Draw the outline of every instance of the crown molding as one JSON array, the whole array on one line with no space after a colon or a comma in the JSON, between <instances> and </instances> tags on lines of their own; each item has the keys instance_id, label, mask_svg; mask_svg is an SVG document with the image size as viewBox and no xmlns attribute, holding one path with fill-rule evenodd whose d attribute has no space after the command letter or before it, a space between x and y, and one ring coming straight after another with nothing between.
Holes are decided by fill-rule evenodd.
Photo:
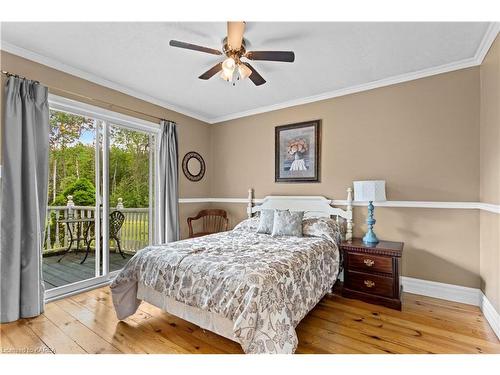
<instances>
[{"instance_id":1,"label":"crown molding","mask_svg":"<svg viewBox=\"0 0 500 375\"><path fill-rule=\"evenodd\" d=\"M76 68L51 58L4 41L0 41L0 49L4 51L21 57L41 64L102 86L142 100L196 119L207 123L211 123L209 119L197 113L190 111L178 106L168 103L164 101L106 79L92 73ZM37 80L43 83L43 78L37 77L29 77Z\"/></svg>"},{"instance_id":2,"label":"crown molding","mask_svg":"<svg viewBox=\"0 0 500 375\"><path fill-rule=\"evenodd\" d=\"M326 92L320 94L291 100L267 106L260 107L246 111L210 118L164 101L121 85L85 71L78 69L45 56L3 41L2 40L0 48L5 51L39 63L103 86L137 98L210 124L216 124L231 120L286 108L361 92L405 82L462 69L480 65L500 30L500 22L491 22L473 57L455 62L414 72L407 73L367 83Z\"/></svg>"},{"instance_id":3,"label":"crown molding","mask_svg":"<svg viewBox=\"0 0 500 375\"><path fill-rule=\"evenodd\" d=\"M474 57L476 61L477 65L480 65L483 61L490 48L494 41L500 31L500 22L491 22L478 48Z\"/></svg>"},{"instance_id":4,"label":"crown molding","mask_svg":"<svg viewBox=\"0 0 500 375\"><path fill-rule=\"evenodd\" d=\"M320 94L292 100L280 103L262 107L218 117L211 120L212 125L235 119L282 109L348 95L405 82L462 69L478 65L474 57L456 62L418 71L395 76L380 80L327 92Z\"/></svg>"}]
</instances>

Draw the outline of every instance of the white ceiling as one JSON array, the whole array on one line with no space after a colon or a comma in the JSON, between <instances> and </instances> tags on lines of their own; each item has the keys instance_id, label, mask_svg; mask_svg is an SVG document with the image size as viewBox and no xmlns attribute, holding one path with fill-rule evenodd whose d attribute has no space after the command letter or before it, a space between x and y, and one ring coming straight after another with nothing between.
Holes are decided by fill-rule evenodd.
<instances>
[{"instance_id":1,"label":"white ceiling","mask_svg":"<svg viewBox=\"0 0 500 375\"><path fill-rule=\"evenodd\" d=\"M245 37L249 42L246 50L294 50L296 57L294 64L258 61L251 63L268 82L257 88L248 80L239 83L234 87L216 76L206 82L196 77L223 59L218 56L170 47L168 43L170 38L219 49L226 32L226 23L168 23L1 23L1 48L167 107L211 123L292 105L326 98L479 64L498 31L498 25L485 23L357 23L247 22Z\"/></svg>"}]
</instances>

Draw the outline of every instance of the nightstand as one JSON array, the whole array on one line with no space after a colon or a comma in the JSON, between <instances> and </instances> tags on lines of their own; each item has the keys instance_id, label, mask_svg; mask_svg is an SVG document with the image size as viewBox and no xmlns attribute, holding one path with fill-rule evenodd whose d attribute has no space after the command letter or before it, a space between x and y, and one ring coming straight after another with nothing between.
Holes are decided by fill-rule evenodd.
<instances>
[{"instance_id":1,"label":"nightstand","mask_svg":"<svg viewBox=\"0 0 500 375\"><path fill-rule=\"evenodd\" d=\"M401 310L401 260L404 244L400 242L381 241L373 245L368 245L358 238L353 238L352 241L345 241L341 243L341 251L343 252L344 264L344 283L342 291L342 296L349 298L359 299L367 302Z\"/></svg>"}]
</instances>

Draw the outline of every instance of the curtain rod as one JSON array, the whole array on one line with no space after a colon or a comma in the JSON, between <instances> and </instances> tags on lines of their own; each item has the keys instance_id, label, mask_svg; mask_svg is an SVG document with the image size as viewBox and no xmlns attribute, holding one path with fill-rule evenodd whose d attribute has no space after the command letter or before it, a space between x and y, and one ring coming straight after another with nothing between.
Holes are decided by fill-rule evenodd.
<instances>
[{"instance_id":1,"label":"curtain rod","mask_svg":"<svg viewBox=\"0 0 500 375\"><path fill-rule=\"evenodd\" d=\"M15 74L5 71L1 70L3 71L0 72L8 77L12 77L11 76L22 79L26 80L30 80L29 79L23 76L21 76L17 74ZM40 82L35 80L32 81L36 84L40 84Z\"/></svg>"},{"instance_id":2,"label":"curtain rod","mask_svg":"<svg viewBox=\"0 0 500 375\"><path fill-rule=\"evenodd\" d=\"M111 103L97 99L92 98L87 96L70 91L67 90L49 86L50 89L58 91L87 100L95 103L99 103L110 108L119 108L127 112L132 113L138 114L149 117L149 118L153 118L158 121L171 121L166 119L155 116L150 114L135 110ZM8 77L16 77L21 79L30 80L29 78L16 74L6 71L2 70L0 73ZM40 84L40 82L36 80L31 80L37 84Z\"/></svg>"}]
</instances>

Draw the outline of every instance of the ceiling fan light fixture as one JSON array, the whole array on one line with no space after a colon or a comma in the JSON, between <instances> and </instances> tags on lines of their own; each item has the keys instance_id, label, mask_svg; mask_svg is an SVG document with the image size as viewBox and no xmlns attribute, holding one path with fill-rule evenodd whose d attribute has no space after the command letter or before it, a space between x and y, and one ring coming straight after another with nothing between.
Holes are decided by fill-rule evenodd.
<instances>
[{"instance_id":1,"label":"ceiling fan light fixture","mask_svg":"<svg viewBox=\"0 0 500 375\"><path fill-rule=\"evenodd\" d=\"M222 78L228 81L232 80L233 74L236 67L236 65L235 61L232 57L228 57L222 64Z\"/></svg>"},{"instance_id":2,"label":"ceiling fan light fixture","mask_svg":"<svg viewBox=\"0 0 500 375\"><path fill-rule=\"evenodd\" d=\"M220 77L235 86L237 80L243 80L247 78L256 86L261 86L267 82L251 64L247 62L241 62L241 58L259 61L294 62L295 56L294 51L246 51L247 42L244 37L245 27L245 22L227 22L227 35L222 42L222 51L215 49L175 40L170 40L169 44L173 47L187 49L215 55L224 55L228 58L219 62L198 77L200 80L207 80L220 73Z\"/></svg>"},{"instance_id":3,"label":"ceiling fan light fixture","mask_svg":"<svg viewBox=\"0 0 500 375\"><path fill-rule=\"evenodd\" d=\"M231 76L227 76L223 70L220 75L220 77L224 80L228 82L232 80L232 74Z\"/></svg>"},{"instance_id":4,"label":"ceiling fan light fixture","mask_svg":"<svg viewBox=\"0 0 500 375\"><path fill-rule=\"evenodd\" d=\"M252 70L245 65L243 64L239 64L238 67L238 71L241 78L243 80L247 78L252 74Z\"/></svg>"}]
</instances>

